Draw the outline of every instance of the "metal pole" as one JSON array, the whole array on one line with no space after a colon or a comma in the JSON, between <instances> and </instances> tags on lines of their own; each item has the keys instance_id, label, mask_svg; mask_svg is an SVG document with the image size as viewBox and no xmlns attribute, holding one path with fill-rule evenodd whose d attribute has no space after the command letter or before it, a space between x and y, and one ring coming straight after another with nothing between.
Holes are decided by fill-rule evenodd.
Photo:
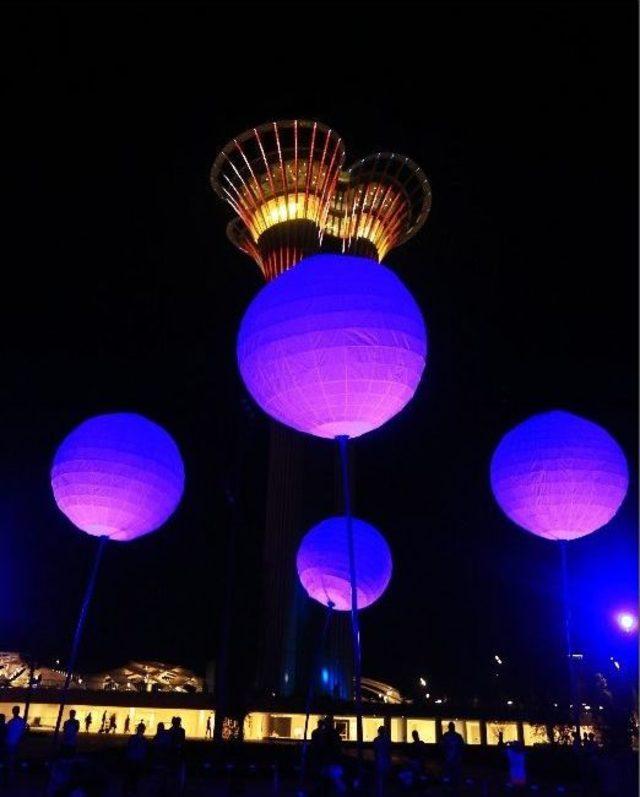
<instances>
[{"instance_id":1,"label":"metal pole","mask_svg":"<svg viewBox=\"0 0 640 797\"><path fill-rule=\"evenodd\" d=\"M226 489L226 495L227 501L231 509L231 520L227 542L227 556L225 577L226 581L222 618L220 632L220 643L218 659L216 663L215 673L214 696L215 714L214 719L213 740L218 743L223 741L223 723L228 710L228 670L231 627L231 617L233 604L234 578L236 567L236 542L238 519L238 511L236 497L232 490Z\"/></svg>"},{"instance_id":2,"label":"metal pole","mask_svg":"<svg viewBox=\"0 0 640 797\"><path fill-rule=\"evenodd\" d=\"M53 737L53 745L56 746L64 710L66 698L75 667L85 621L93 595L101 561L108 538L107 536L100 536L90 577L86 588L84 597L77 623L71 651L68 661L66 675Z\"/></svg>"},{"instance_id":3,"label":"metal pole","mask_svg":"<svg viewBox=\"0 0 640 797\"><path fill-rule=\"evenodd\" d=\"M354 656L354 669L357 741L357 755L359 771L361 775L363 760L363 734L361 680L361 646L358 611L357 594L357 580L355 550L353 532L348 463L348 436L341 435L336 438L339 445L343 483L344 509L347 528L347 533L351 589L351 620Z\"/></svg>"},{"instance_id":4,"label":"metal pole","mask_svg":"<svg viewBox=\"0 0 640 797\"><path fill-rule=\"evenodd\" d=\"M574 665L572 635L572 620L568 572L567 547L567 541L561 539L560 542L563 600L564 619L565 631L565 644L568 667L570 701L574 708L570 710L570 718L573 722L579 739L580 739L580 707L578 703Z\"/></svg>"},{"instance_id":5,"label":"metal pole","mask_svg":"<svg viewBox=\"0 0 640 797\"><path fill-rule=\"evenodd\" d=\"M312 670L308 688L306 701L305 720L301 760L300 787L301 793L304 784L306 772L306 761L308 746L308 730L309 720L314 689L314 678L320 665L333 610L335 603L328 601L325 618L318 648Z\"/></svg>"},{"instance_id":6,"label":"metal pole","mask_svg":"<svg viewBox=\"0 0 640 797\"><path fill-rule=\"evenodd\" d=\"M23 718L26 724L28 724L28 719L32 698L33 686L35 667L35 660L32 654L29 658L29 679L27 693Z\"/></svg>"},{"instance_id":7,"label":"metal pole","mask_svg":"<svg viewBox=\"0 0 640 797\"><path fill-rule=\"evenodd\" d=\"M244 520L240 499L242 476L251 434L253 430L253 412L248 402L242 399L241 404L245 417L240 423L240 429L234 451L234 458L231 474L223 479L224 494L229 510L230 521L227 542L224 593L222 608L218 654L215 667L214 704L215 713L212 739L217 743L223 742L223 724L231 705L229 683L229 667L233 608L235 591L235 578L237 567L237 556L238 536ZM240 728L240 737L243 732L241 719Z\"/></svg>"}]
</instances>

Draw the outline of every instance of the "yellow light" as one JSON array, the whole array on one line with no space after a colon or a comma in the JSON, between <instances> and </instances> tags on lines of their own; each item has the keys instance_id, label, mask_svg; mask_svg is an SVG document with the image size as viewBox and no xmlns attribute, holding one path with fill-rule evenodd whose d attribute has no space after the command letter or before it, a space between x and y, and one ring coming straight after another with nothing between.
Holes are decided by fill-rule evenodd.
<instances>
[{"instance_id":1,"label":"yellow light","mask_svg":"<svg viewBox=\"0 0 640 797\"><path fill-rule=\"evenodd\" d=\"M320 201L317 196L300 194L297 198L283 195L273 197L260 204L247 220L247 225L255 242L257 242L261 235L274 226L286 222L300 220L307 220L317 223L320 212Z\"/></svg>"}]
</instances>

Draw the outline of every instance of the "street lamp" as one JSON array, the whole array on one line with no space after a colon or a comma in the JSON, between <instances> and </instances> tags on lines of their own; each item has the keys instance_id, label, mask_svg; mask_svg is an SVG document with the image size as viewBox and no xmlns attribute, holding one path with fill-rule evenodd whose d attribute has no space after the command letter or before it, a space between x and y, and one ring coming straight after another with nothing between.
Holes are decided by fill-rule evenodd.
<instances>
[{"instance_id":1,"label":"street lamp","mask_svg":"<svg viewBox=\"0 0 640 797\"><path fill-rule=\"evenodd\" d=\"M624 633L630 634L638 628L638 617L631 613L625 611L617 614L616 619L618 625Z\"/></svg>"}]
</instances>

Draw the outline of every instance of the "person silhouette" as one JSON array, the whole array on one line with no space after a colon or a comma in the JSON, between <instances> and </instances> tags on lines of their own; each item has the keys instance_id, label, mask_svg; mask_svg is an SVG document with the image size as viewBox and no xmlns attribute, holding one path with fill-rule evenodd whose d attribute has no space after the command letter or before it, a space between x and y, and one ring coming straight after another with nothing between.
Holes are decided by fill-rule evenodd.
<instances>
[{"instance_id":1,"label":"person silhouette","mask_svg":"<svg viewBox=\"0 0 640 797\"><path fill-rule=\"evenodd\" d=\"M174 716L171 721L171 726L168 732L169 736L169 742L173 753L176 758L182 758L183 750L186 737L185 731L181 724L181 718L178 716Z\"/></svg>"},{"instance_id":2,"label":"person silhouette","mask_svg":"<svg viewBox=\"0 0 640 797\"><path fill-rule=\"evenodd\" d=\"M102 716L100 729L100 733L106 732L107 728L107 712L105 709Z\"/></svg>"},{"instance_id":3,"label":"person silhouette","mask_svg":"<svg viewBox=\"0 0 640 797\"><path fill-rule=\"evenodd\" d=\"M146 767L148 752L148 743L144 736L146 729L144 723L140 722L136 727L135 733L128 741L125 753L126 761L126 770L125 795L134 795L138 793L138 788Z\"/></svg>"},{"instance_id":4,"label":"person silhouette","mask_svg":"<svg viewBox=\"0 0 640 797\"><path fill-rule=\"evenodd\" d=\"M327 737L326 726L326 722L324 718L319 718L315 729L311 733L309 750L310 770L314 775L318 776L323 768L327 763L326 758Z\"/></svg>"},{"instance_id":5,"label":"person silhouette","mask_svg":"<svg viewBox=\"0 0 640 797\"><path fill-rule=\"evenodd\" d=\"M152 742L153 756L156 764L161 765L166 764L167 753L169 744L169 737L164 723L160 721L157 725L156 732Z\"/></svg>"},{"instance_id":6,"label":"person silhouette","mask_svg":"<svg viewBox=\"0 0 640 797\"><path fill-rule=\"evenodd\" d=\"M6 763L6 734L7 728L6 721L6 717L4 713L0 713L0 785L3 781L3 776Z\"/></svg>"},{"instance_id":7,"label":"person silhouette","mask_svg":"<svg viewBox=\"0 0 640 797\"><path fill-rule=\"evenodd\" d=\"M20 714L20 707L15 705L12 709L12 717L6 725L5 737L6 753L8 768L11 772L15 765L20 745L27 727L26 722Z\"/></svg>"},{"instance_id":8,"label":"person silhouette","mask_svg":"<svg viewBox=\"0 0 640 797\"><path fill-rule=\"evenodd\" d=\"M520 741L513 741L507 745L506 751L509 773L509 782L511 786L522 787L526 785L526 773L525 752L524 747Z\"/></svg>"},{"instance_id":9,"label":"person silhouette","mask_svg":"<svg viewBox=\"0 0 640 797\"><path fill-rule=\"evenodd\" d=\"M184 787L185 773L185 767L183 758L186 735L179 716L174 716L171 721L171 726L167 733L167 757L173 783L173 790L175 794L181 794Z\"/></svg>"},{"instance_id":10,"label":"person silhouette","mask_svg":"<svg viewBox=\"0 0 640 797\"><path fill-rule=\"evenodd\" d=\"M127 714L124 724L124 733L129 735L130 731L130 723L131 719L129 714Z\"/></svg>"},{"instance_id":11,"label":"person silhouette","mask_svg":"<svg viewBox=\"0 0 640 797\"><path fill-rule=\"evenodd\" d=\"M376 794L380 797L384 794L384 788L391 769L391 742L387 730L384 726L380 726L373 743L376 781Z\"/></svg>"},{"instance_id":12,"label":"person silhouette","mask_svg":"<svg viewBox=\"0 0 640 797\"><path fill-rule=\"evenodd\" d=\"M441 742L444 754L444 762L443 775L445 780L456 788L461 778L462 756L464 744L464 739L455 729L455 723L451 720L448 724L448 730L443 734Z\"/></svg>"},{"instance_id":13,"label":"person silhouette","mask_svg":"<svg viewBox=\"0 0 640 797\"><path fill-rule=\"evenodd\" d=\"M117 721L116 714L112 713L109 718L109 723L107 731L107 733L113 731L114 735L117 731Z\"/></svg>"},{"instance_id":14,"label":"person silhouette","mask_svg":"<svg viewBox=\"0 0 640 797\"><path fill-rule=\"evenodd\" d=\"M411 734L412 738L409 757L411 769L415 777L421 777L424 773L424 767L426 756L426 744L420 739L418 731L414 729Z\"/></svg>"},{"instance_id":15,"label":"person silhouette","mask_svg":"<svg viewBox=\"0 0 640 797\"><path fill-rule=\"evenodd\" d=\"M92 725L92 715L90 711L85 717L84 723L85 727L85 732L89 734L91 723Z\"/></svg>"},{"instance_id":16,"label":"person silhouette","mask_svg":"<svg viewBox=\"0 0 640 797\"><path fill-rule=\"evenodd\" d=\"M76 710L72 709L69 712L69 718L64 722L63 727L61 749L61 753L62 757L71 757L76 753L77 737L80 727L80 723L76 716Z\"/></svg>"},{"instance_id":17,"label":"person silhouette","mask_svg":"<svg viewBox=\"0 0 640 797\"><path fill-rule=\"evenodd\" d=\"M206 725L205 738L207 738L211 739L212 737L212 721L211 723L212 718L210 714L206 721Z\"/></svg>"}]
</instances>

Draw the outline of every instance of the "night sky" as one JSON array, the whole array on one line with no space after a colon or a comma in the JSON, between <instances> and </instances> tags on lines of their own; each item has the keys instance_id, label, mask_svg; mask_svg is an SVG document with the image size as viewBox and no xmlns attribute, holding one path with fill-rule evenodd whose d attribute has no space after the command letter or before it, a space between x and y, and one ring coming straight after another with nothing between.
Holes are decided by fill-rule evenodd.
<instances>
[{"instance_id":1,"label":"night sky","mask_svg":"<svg viewBox=\"0 0 640 797\"><path fill-rule=\"evenodd\" d=\"M186 459L187 485L181 508L162 530L130 545L114 544L107 551L81 657L81 668L101 668L147 657L202 669L216 655L225 573L225 542L230 519L224 496L242 434L247 433L251 452L241 471L243 523L234 617L237 671L251 676L260 621L259 591L266 486L268 422L261 412L242 409L245 393L235 366L235 336L242 312L262 283L256 267L224 238L230 212L209 189L208 172L216 153L232 136L265 120L315 118L334 127L345 139L348 163L377 149L406 153L422 166L433 185L433 210L421 233L388 257L424 310L431 356L418 395L400 416L356 444L357 513L382 528L392 547L396 571L386 597L363 615L364 672L410 691L419 674L428 677L435 693L473 694L490 683L492 654L501 654L517 697L554 693L562 664L558 549L510 524L493 502L488 483L489 458L502 433L531 413L561 406L604 425L626 450L633 476L627 502L606 529L570 546L577 643L596 668L612 654L631 658L633 643L612 629L611 614L637 601L637 146L636 5L622 2L404 5L365 3L348 13L344 4L246 5L74 4L3 5L2 194L3 198L0 422L0 648L64 658L96 541L73 529L53 504L48 471L56 446L72 427L91 414L122 410L142 412L168 428ZM311 523L334 511L332 444L317 440L316 469L308 480Z\"/></svg>"}]
</instances>

